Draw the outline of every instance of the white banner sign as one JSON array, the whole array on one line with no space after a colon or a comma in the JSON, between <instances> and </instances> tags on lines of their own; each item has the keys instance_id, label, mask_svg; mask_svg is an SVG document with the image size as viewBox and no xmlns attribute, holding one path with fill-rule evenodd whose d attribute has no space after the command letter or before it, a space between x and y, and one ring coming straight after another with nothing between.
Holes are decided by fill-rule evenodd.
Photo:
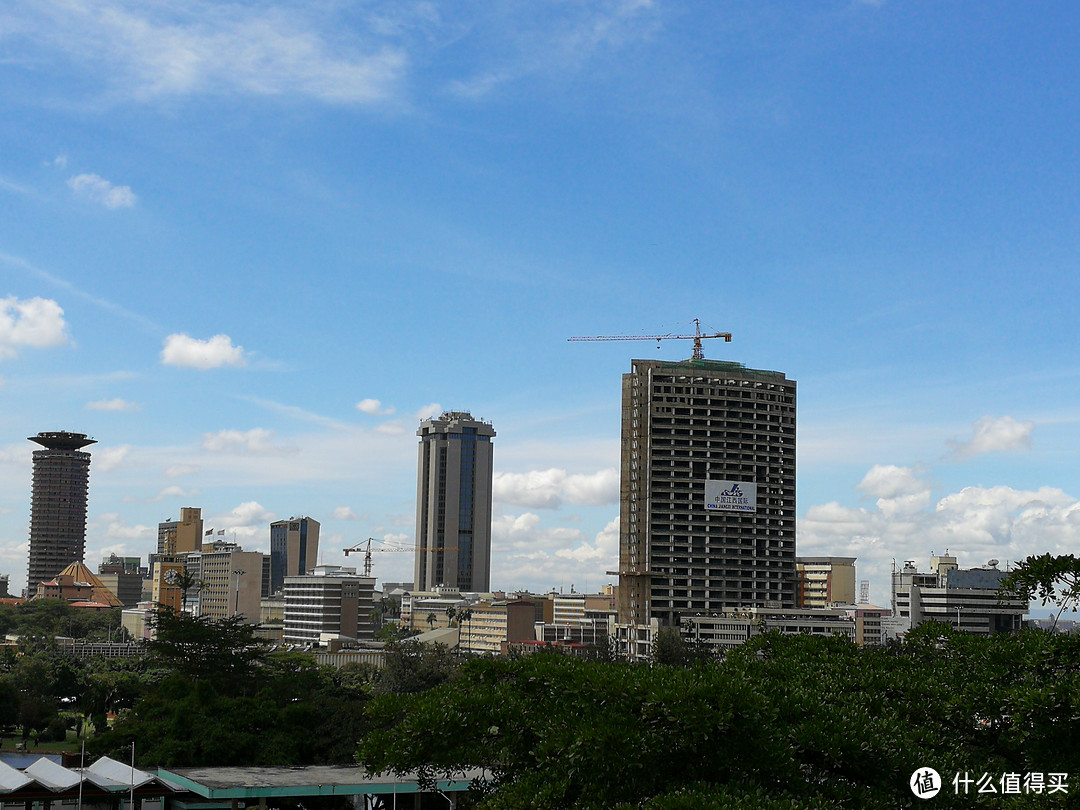
<instances>
[{"instance_id":1,"label":"white banner sign","mask_svg":"<svg viewBox=\"0 0 1080 810\"><path fill-rule=\"evenodd\" d=\"M746 512L756 513L757 487L756 483L721 480L705 480L705 509L710 510Z\"/></svg>"}]
</instances>

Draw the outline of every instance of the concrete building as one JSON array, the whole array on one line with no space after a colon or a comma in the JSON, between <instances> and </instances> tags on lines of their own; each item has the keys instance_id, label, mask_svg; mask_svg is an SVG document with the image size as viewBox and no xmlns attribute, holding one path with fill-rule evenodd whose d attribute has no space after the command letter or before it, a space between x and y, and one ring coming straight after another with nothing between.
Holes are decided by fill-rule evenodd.
<instances>
[{"instance_id":1,"label":"concrete building","mask_svg":"<svg viewBox=\"0 0 1080 810\"><path fill-rule=\"evenodd\" d=\"M258 624L261 615L262 569L264 555L260 552L245 552L238 545L225 542L217 542L205 546L199 556L201 587L198 593L199 615L218 620L240 615L247 623Z\"/></svg>"},{"instance_id":2,"label":"concrete building","mask_svg":"<svg viewBox=\"0 0 1080 810\"><path fill-rule=\"evenodd\" d=\"M429 591L444 584L466 591L486 592L490 587L490 556L492 469L492 439L496 434L489 423L473 419L470 413L453 411L422 421L417 432L419 437L414 585L417 589Z\"/></svg>"},{"instance_id":3,"label":"concrete building","mask_svg":"<svg viewBox=\"0 0 1080 810\"><path fill-rule=\"evenodd\" d=\"M643 628L655 617L662 625L679 627L681 615L757 606L795 607L795 525L796 383L780 372L750 369L738 363L693 359L680 362L633 360L631 372L622 376L622 398L619 601L620 623Z\"/></svg>"},{"instance_id":4,"label":"concrete building","mask_svg":"<svg viewBox=\"0 0 1080 810\"><path fill-rule=\"evenodd\" d=\"M468 606L465 620L458 617L457 622L459 630L459 649L481 654L498 655L506 652L509 644L533 640L534 634L535 604L526 600L510 600L506 601L482 602Z\"/></svg>"},{"instance_id":5,"label":"concrete building","mask_svg":"<svg viewBox=\"0 0 1080 810\"><path fill-rule=\"evenodd\" d=\"M552 623L556 625L584 625L590 623L589 613L595 618L595 612L614 612L616 608L614 594L608 593L586 594L573 592L569 594L554 594Z\"/></svg>"},{"instance_id":6,"label":"concrete building","mask_svg":"<svg viewBox=\"0 0 1080 810\"><path fill-rule=\"evenodd\" d=\"M44 448L33 452L33 464L27 586L27 597L35 596L39 583L53 578L73 562L80 562L84 559L90 454L81 449L97 442L84 434L59 431L41 433L28 439Z\"/></svg>"},{"instance_id":7,"label":"concrete building","mask_svg":"<svg viewBox=\"0 0 1080 810\"><path fill-rule=\"evenodd\" d=\"M795 559L797 579L796 604L801 607L812 608L823 608L836 604L854 604L856 576L855 565L856 557L804 557L800 556Z\"/></svg>"},{"instance_id":8,"label":"concrete building","mask_svg":"<svg viewBox=\"0 0 1080 810\"><path fill-rule=\"evenodd\" d=\"M356 575L356 569L337 566L316 566L312 574L285 577L283 588L285 602L282 640L290 644L323 646L337 639L369 640L374 637L373 615L374 607L373 597L375 578Z\"/></svg>"},{"instance_id":9,"label":"concrete building","mask_svg":"<svg viewBox=\"0 0 1080 810\"><path fill-rule=\"evenodd\" d=\"M143 577L136 573L99 573L97 577L103 586L116 596L124 607L135 607L142 598L142 589Z\"/></svg>"},{"instance_id":10,"label":"concrete building","mask_svg":"<svg viewBox=\"0 0 1080 810\"><path fill-rule=\"evenodd\" d=\"M843 608L819 609L804 608L776 609L754 607L749 609L710 615L682 616L681 635L688 641L704 643L716 648L728 649L740 646L754 636L767 632L776 631L787 636L804 634L823 637L840 635L855 641L856 635L856 623L854 617L849 617Z\"/></svg>"},{"instance_id":11,"label":"concrete building","mask_svg":"<svg viewBox=\"0 0 1080 810\"><path fill-rule=\"evenodd\" d=\"M1001 599L998 594L1000 583L1006 572L997 569L998 560L992 560L985 568L959 569L956 558L947 554L943 556L932 556L930 573L920 573L912 560L906 561L903 567L892 572L894 632L901 634L927 621L940 621L964 632L983 635L1021 630L1029 605L1023 600Z\"/></svg>"},{"instance_id":12,"label":"concrete building","mask_svg":"<svg viewBox=\"0 0 1080 810\"><path fill-rule=\"evenodd\" d=\"M158 523L157 554L170 556L183 553L199 551L204 537L201 508L191 507L182 507L179 520L168 520Z\"/></svg>"},{"instance_id":13,"label":"concrete building","mask_svg":"<svg viewBox=\"0 0 1080 810\"><path fill-rule=\"evenodd\" d=\"M291 517L287 520L270 523L269 587L268 595L281 592L286 577L304 576L313 572L318 563L320 523L311 517Z\"/></svg>"}]
</instances>

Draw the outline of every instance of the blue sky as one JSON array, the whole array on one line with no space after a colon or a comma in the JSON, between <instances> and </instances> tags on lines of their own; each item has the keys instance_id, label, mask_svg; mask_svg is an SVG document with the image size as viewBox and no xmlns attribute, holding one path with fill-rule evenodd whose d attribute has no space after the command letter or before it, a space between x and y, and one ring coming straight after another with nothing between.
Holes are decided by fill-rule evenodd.
<instances>
[{"instance_id":1,"label":"blue sky","mask_svg":"<svg viewBox=\"0 0 1080 810\"><path fill-rule=\"evenodd\" d=\"M799 553L855 555L875 602L886 602L890 563L952 550L966 566L1076 549L1080 516L1077 306L1080 9L1064 3L815 0L801 3L616 0L537 2L259 2L37 0L0 7L0 565L18 591L25 583L32 433L65 428L94 435L87 557L152 552L157 524L190 504L248 548L267 548L269 520L304 513L323 522L323 562L343 562L340 549L367 537L412 540L417 419L440 408L469 410L495 424L494 585L508 588L598 587L617 563L619 384L633 357L685 358L686 343L567 343L569 335L692 332L692 318L735 337L705 355L783 371L799 381ZM410 579L408 554L376 557L377 577Z\"/></svg>"}]
</instances>

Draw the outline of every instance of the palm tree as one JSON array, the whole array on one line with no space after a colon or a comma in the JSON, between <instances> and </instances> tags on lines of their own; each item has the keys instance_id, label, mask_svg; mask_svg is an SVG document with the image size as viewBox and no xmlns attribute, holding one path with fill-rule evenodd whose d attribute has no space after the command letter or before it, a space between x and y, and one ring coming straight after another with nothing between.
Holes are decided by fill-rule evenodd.
<instances>
[{"instance_id":1,"label":"palm tree","mask_svg":"<svg viewBox=\"0 0 1080 810\"><path fill-rule=\"evenodd\" d=\"M429 625L429 629L433 629L434 625L436 621L436 617L434 613L428 613L427 618L427 622Z\"/></svg>"},{"instance_id":2,"label":"palm tree","mask_svg":"<svg viewBox=\"0 0 1080 810\"><path fill-rule=\"evenodd\" d=\"M186 607L187 597L189 590L199 591L203 585L202 579L185 570L177 573L173 583L180 588L182 595L181 608L181 612L185 611Z\"/></svg>"},{"instance_id":3,"label":"palm tree","mask_svg":"<svg viewBox=\"0 0 1080 810\"><path fill-rule=\"evenodd\" d=\"M471 608L463 608L457 612L458 624L460 628L462 622L466 622L467 632L467 636L471 643L471 620L472 612Z\"/></svg>"}]
</instances>

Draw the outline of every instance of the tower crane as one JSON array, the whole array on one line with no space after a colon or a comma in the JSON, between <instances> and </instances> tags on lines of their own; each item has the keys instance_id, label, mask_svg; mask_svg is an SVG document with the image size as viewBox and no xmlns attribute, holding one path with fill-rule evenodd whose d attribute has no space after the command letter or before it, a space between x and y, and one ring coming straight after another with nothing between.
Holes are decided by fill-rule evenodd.
<instances>
[{"instance_id":1,"label":"tower crane","mask_svg":"<svg viewBox=\"0 0 1080 810\"><path fill-rule=\"evenodd\" d=\"M364 553L364 577L370 577L372 568L372 553L387 552L407 552L412 553L418 550L423 551L457 551L457 547L427 547L405 546L388 546L372 549L371 542L381 542L369 536L366 541L362 541L353 546L343 549L343 553L347 558L350 553Z\"/></svg>"},{"instance_id":2,"label":"tower crane","mask_svg":"<svg viewBox=\"0 0 1080 810\"><path fill-rule=\"evenodd\" d=\"M704 359L702 344L702 339L723 338L725 342L731 342L733 336L728 332L702 333L699 319L695 318L693 321L695 325L695 333L686 335L668 333L661 335L620 335L598 336L584 336L570 337L567 341L613 341L636 340L655 340L659 343L665 339L689 339L694 341L692 359L699 360Z\"/></svg>"}]
</instances>

